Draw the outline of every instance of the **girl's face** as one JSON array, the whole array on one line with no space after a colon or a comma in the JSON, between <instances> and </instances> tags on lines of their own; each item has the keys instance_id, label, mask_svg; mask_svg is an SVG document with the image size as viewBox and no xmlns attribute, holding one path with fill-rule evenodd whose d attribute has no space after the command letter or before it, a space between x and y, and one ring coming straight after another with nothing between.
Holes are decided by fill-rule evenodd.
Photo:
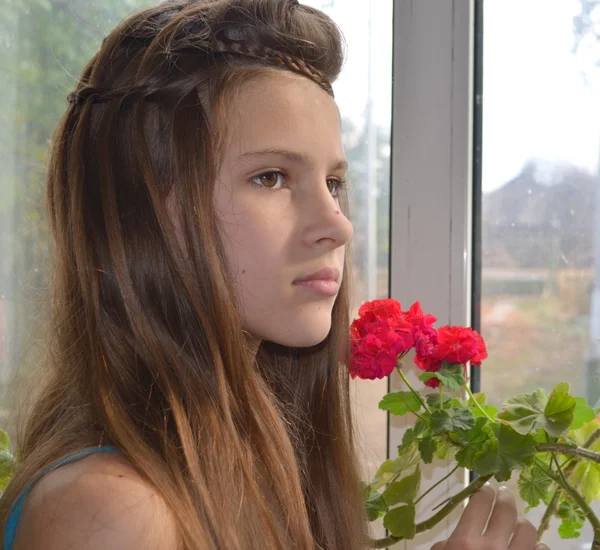
<instances>
[{"instance_id":1,"label":"girl's face","mask_svg":"<svg viewBox=\"0 0 600 550\"><path fill-rule=\"evenodd\" d=\"M305 278L325 268L337 271L336 282L341 285L345 248L352 235L352 225L341 211L337 194L346 174L347 167L341 139L339 114L334 100L315 83L302 76L279 72L252 79L244 84L228 106L227 139L215 191L215 204L225 238L228 260L236 279L243 327L256 339L265 340L292 347L306 347L318 344L328 335L331 325L331 313L337 294L336 283L295 284L296 280ZM330 294L319 290L319 286L329 288Z\"/></svg>"}]
</instances>

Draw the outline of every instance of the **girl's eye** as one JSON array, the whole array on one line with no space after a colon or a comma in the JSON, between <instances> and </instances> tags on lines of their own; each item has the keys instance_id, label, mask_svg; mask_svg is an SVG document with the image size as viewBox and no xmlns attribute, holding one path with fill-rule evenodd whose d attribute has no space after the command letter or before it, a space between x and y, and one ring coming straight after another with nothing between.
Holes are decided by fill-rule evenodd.
<instances>
[{"instance_id":1,"label":"girl's eye","mask_svg":"<svg viewBox=\"0 0 600 550\"><path fill-rule=\"evenodd\" d=\"M337 198L345 186L347 180L334 178L330 178L327 180L327 184L332 196ZM333 190L332 188L333 185Z\"/></svg>"},{"instance_id":2,"label":"girl's eye","mask_svg":"<svg viewBox=\"0 0 600 550\"><path fill-rule=\"evenodd\" d=\"M284 173L277 171L270 171L253 177L251 181L259 185L270 189L275 187L278 183L284 179Z\"/></svg>"}]
</instances>

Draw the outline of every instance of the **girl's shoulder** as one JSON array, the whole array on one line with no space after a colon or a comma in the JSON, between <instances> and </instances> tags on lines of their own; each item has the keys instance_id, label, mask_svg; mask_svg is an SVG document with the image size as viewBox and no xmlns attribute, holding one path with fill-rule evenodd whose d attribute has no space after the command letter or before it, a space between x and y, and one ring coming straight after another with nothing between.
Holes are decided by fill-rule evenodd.
<instances>
[{"instance_id":1,"label":"girl's shoulder","mask_svg":"<svg viewBox=\"0 0 600 550\"><path fill-rule=\"evenodd\" d=\"M35 485L25 501L13 550L55 550L66 548L85 548L91 550L122 550L136 548L175 550L179 547L175 518L162 498L151 485L144 480L122 455L114 453L97 453L57 468L44 475Z\"/></svg>"}]
</instances>

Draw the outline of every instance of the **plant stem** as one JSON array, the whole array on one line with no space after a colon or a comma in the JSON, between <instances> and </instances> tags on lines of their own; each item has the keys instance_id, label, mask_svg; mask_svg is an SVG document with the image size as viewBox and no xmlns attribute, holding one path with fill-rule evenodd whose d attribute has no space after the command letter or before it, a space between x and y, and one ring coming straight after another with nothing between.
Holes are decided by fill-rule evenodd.
<instances>
[{"instance_id":1,"label":"plant stem","mask_svg":"<svg viewBox=\"0 0 600 550\"><path fill-rule=\"evenodd\" d=\"M540 541L544 533L548 528L551 518L555 513L562 490L559 485L555 490L551 500L543 516L540 524L538 528L538 542ZM567 467L564 471L564 477L568 479L577 464L577 455L572 455L558 468L561 470L567 466ZM590 448L600 437L600 427L594 431L583 445L584 448Z\"/></svg>"},{"instance_id":2,"label":"plant stem","mask_svg":"<svg viewBox=\"0 0 600 550\"><path fill-rule=\"evenodd\" d=\"M543 516L537 531L537 541L540 542L543 536L544 532L548 529L549 523L556 510L561 491L558 487L554 492L551 500Z\"/></svg>"},{"instance_id":3,"label":"plant stem","mask_svg":"<svg viewBox=\"0 0 600 550\"><path fill-rule=\"evenodd\" d=\"M440 408L441 409L443 409L443 386L444 385L440 384L439 389Z\"/></svg>"},{"instance_id":4,"label":"plant stem","mask_svg":"<svg viewBox=\"0 0 600 550\"><path fill-rule=\"evenodd\" d=\"M536 459L536 463L541 470L564 490L581 509L592 526L594 534L594 540L592 546L592 550L600 550L600 520L583 497L563 478L546 469L545 465L538 459Z\"/></svg>"},{"instance_id":5,"label":"plant stem","mask_svg":"<svg viewBox=\"0 0 600 550\"><path fill-rule=\"evenodd\" d=\"M447 475L442 478L436 483L433 485L426 491L417 499L416 499L414 503L415 505L420 501L429 493L446 480L454 474L459 467L459 465L458 465L450 471Z\"/></svg>"},{"instance_id":6,"label":"plant stem","mask_svg":"<svg viewBox=\"0 0 600 550\"><path fill-rule=\"evenodd\" d=\"M470 496L482 487L493 475L479 477L464 489L449 499L447 504L438 512L426 520L416 525L416 533L420 533L429 530L447 516L465 499ZM369 548L385 548L405 539L391 535L381 539L368 539Z\"/></svg>"},{"instance_id":7,"label":"plant stem","mask_svg":"<svg viewBox=\"0 0 600 550\"><path fill-rule=\"evenodd\" d=\"M592 446L599 438L600 440L600 428L597 428L590 436L586 442L584 443L583 447L588 448Z\"/></svg>"},{"instance_id":8,"label":"plant stem","mask_svg":"<svg viewBox=\"0 0 600 550\"><path fill-rule=\"evenodd\" d=\"M576 455L585 458L594 462L600 463L600 453L581 447L574 447L567 445L555 443L553 444L547 443L549 444L541 444L536 446L536 451L541 453L546 452Z\"/></svg>"},{"instance_id":9,"label":"plant stem","mask_svg":"<svg viewBox=\"0 0 600 550\"><path fill-rule=\"evenodd\" d=\"M397 366L396 368L401 378L413 394L419 401L425 410L429 413L431 413L431 411L426 403L422 398L418 392L416 392L406 377L401 368Z\"/></svg>"},{"instance_id":10,"label":"plant stem","mask_svg":"<svg viewBox=\"0 0 600 550\"><path fill-rule=\"evenodd\" d=\"M497 422L496 420L490 417L487 413L480 405L475 398L472 392L467 383L464 386L468 394L482 414L486 417L492 422Z\"/></svg>"}]
</instances>

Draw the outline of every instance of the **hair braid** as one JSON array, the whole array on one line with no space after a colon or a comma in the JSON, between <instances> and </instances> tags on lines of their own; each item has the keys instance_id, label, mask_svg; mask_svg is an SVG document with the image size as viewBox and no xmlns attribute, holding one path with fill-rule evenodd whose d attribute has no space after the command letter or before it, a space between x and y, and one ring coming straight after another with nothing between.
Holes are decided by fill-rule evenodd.
<instances>
[{"instance_id":1,"label":"hair braid","mask_svg":"<svg viewBox=\"0 0 600 550\"><path fill-rule=\"evenodd\" d=\"M191 53L197 54L201 52L248 57L262 61L274 66L284 67L298 74L308 77L333 97L333 90L331 85L322 73L300 58L289 55L264 46L251 46L239 41L232 41L228 43L219 40L212 42L196 42L193 47L175 48L166 50L166 57L171 62L179 55ZM128 87L102 90L93 86L85 85L78 90L70 93L67 97L69 103L80 105L87 103L105 103L117 99L132 101L143 99L145 101L156 101L169 94L169 84L159 87L149 84L139 83Z\"/></svg>"}]
</instances>

